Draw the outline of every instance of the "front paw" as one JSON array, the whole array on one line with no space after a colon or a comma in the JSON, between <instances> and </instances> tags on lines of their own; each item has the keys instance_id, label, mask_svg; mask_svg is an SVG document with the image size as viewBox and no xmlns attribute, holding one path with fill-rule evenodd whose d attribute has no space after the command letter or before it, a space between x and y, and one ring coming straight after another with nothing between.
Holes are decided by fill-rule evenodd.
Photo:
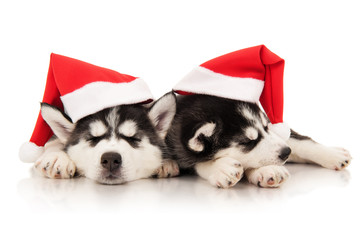
<instances>
[{"instance_id":1,"label":"front paw","mask_svg":"<svg viewBox=\"0 0 361 240\"><path fill-rule=\"evenodd\" d=\"M327 147L324 151L322 155L323 161L319 163L323 166L323 167L335 170L341 170L347 167L350 163L352 158L350 154L346 149L335 147Z\"/></svg>"},{"instance_id":2,"label":"front paw","mask_svg":"<svg viewBox=\"0 0 361 240\"><path fill-rule=\"evenodd\" d=\"M198 174L202 177L206 179L214 186L221 188L228 188L232 187L238 183L242 177L244 172L243 168L240 163L236 160L231 158L226 157L224 158L220 158L214 161L200 163L196 165L196 170Z\"/></svg>"},{"instance_id":3,"label":"front paw","mask_svg":"<svg viewBox=\"0 0 361 240\"><path fill-rule=\"evenodd\" d=\"M278 187L282 184L288 179L290 175L288 171L285 167L281 166L270 165L268 166L261 167L257 169L247 169L246 172L247 177L249 182L256 185L260 187L269 188L273 188Z\"/></svg>"},{"instance_id":4,"label":"front paw","mask_svg":"<svg viewBox=\"0 0 361 240\"><path fill-rule=\"evenodd\" d=\"M65 152L59 151L55 152L51 152L49 153L45 152L35 163L35 169L43 175L49 178L58 179L64 179L73 177L75 173L76 169L74 162L70 160L68 156Z\"/></svg>"},{"instance_id":5,"label":"front paw","mask_svg":"<svg viewBox=\"0 0 361 240\"><path fill-rule=\"evenodd\" d=\"M162 166L158 169L157 169L153 175L154 177L161 178L165 178L174 177L179 175L179 169L178 165L176 161L167 159L168 160L164 160Z\"/></svg>"}]
</instances>

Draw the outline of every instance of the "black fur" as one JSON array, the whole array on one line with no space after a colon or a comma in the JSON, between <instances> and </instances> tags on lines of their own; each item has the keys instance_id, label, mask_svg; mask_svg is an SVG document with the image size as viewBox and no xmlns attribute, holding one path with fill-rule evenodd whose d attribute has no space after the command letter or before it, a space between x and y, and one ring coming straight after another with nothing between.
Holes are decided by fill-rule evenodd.
<instances>
[{"instance_id":1,"label":"black fur","mask_svg":"<svg viewBox=\"0 0 361 240\"><path fill-rule=\"evenodd\" d=\"M291 129L291 133L290 138L293 138L297 140L309 140L313 141L310 137L301 135L295 131Z\"/></svg>"},{"instance_id":2,"label":"black fur","mask_svg":"<svg viewBox=\"0 0 361 240\"><path fill-rule=\"evenodd\" d=\"M172 156L178 163L181 168L188 168L192 167L197 163L211 160L218 151L230 147L231 142L237 142L242 150L246 152L252 150L258 143L262 137L260 133L258 139L251 141L245 139L244 135L244 131L247 127L252 126L252 120L246 118L239 109L248 108L256 117L261 118L261 111L257 104L226 99L212 96L202 95L190 95L188 96L178 96L177 101L177 111L171 127L166 137L166 143ZM198 139L204 146L203 151L199 152L194 151L188 147L188 143L198 129L206 123L215 123L216 127L212 136L208 137L200 135Z\"/></svg>"}]
</instances>

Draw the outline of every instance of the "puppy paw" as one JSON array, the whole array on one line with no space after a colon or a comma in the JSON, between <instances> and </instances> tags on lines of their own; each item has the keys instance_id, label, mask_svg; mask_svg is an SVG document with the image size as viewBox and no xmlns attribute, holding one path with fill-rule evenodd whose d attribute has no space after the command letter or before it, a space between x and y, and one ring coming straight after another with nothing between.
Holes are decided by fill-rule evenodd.
<instances>
[{"instance_id":1,"label":"puppy paw","mask_svg":"<svg viewBox=\"0 0 361 240\"><path fill-rule=\"evenodd\" d=\"M221 188L229 188L233 186L240 181L243 175L244 170L240 163L234 159L230 158L221 158L214 161L200 163L196 165L196 170L198 174L202 177L206 179L214 186Z\"/></svg>"},{"instance_id":2,"label":"puppy paw","mask_svg":"<svg viewBox=\"0 0 361 240\"><path fill-rule=\"evenodd\" d=\"M70 160L68 156L65 152L59 151L55 152L46 153L48 152L46 152L36 161L34 166L36 170L46 177L56 179L64 179L73 177L75 173L76 169L74 162Z\"/></svg>"},{"instance_id":3,"label":"puppy paw","mask_svg":"<svg viewBox=\"0 0 361 240\"><path fill-rule=\"evenodd\" d=\"M154 177L161 178L165 178L174 177L179 175L179 168L177 162L173 160L171 160L167 159L169 160L164 160L162 166L158 169L157 169L153 175Z\"/></svg>"},{"instance_id":4,"label":"puppy paw","mask_svg":"<svg viewBox=\"0 0 361 240\"><path fill-rule=\"evenodd\" d=\"M282 166L271 165L267 166L261 167L257 169L247 169L246 171L246 175L248 179L249 182L256 185L260 187L269 188L274 188L278 187L282 184L288 179L290 175L287 169Z\"/></svg>"},{"instance_id":5,"label":"puppy paw","mask_svg":"<svg viewBox=\"0 0 361 240\"><path fill-rule=\"evenodd\" d=\"M347 167L350 163L352 158L350 154L346 149L335 147L326 147L322 155L322 161L320 161L320 163L323 167L335 170L341 170Z\"/></svg>"}]
</instances>

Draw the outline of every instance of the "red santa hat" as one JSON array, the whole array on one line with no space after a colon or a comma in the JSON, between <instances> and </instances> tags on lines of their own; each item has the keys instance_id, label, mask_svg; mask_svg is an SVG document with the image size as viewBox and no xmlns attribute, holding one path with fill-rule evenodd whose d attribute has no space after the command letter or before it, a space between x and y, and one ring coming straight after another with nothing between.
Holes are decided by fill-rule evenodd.
<instances>
[{"instance_id":1,"label":"red santa hat","mask_svg":"<svg viewBox=\"0 0 361 240\"><path fill-rule=\"evenodd\" d=\"M190 94L200 94L211 95L231 99L245 101L255 103L260 102L267 115L271 122L270 129L279 135L282 139L287 140L290 135L290 129L283 121L283 82L284 60L272 52L263 45L261 45L232 52L213 59L202 64L194 69L179 82L173 89L176 92L183 95Z\"/></svg>"},{"instance_id":2,"label":"red santa hat","mask_svg":"<svg viewBox=\"0 0 361 240\"><path fill-rule=\"evenodd\" d=\"M97 66L71 58L55 54L51 54L50 59L50 63L44 95L43 102L53 105L65 111L71 119L73 123L84 117L110 107L123 104L147 103L153 100L152 95L147 85L142 79ZM53 134L50 128L39 113L38 119L35 126L30 142L25 143L21 146L19 154L21 160L25 162L34 162L43 152L43 147Z\"/></svg>"}]
</instances>

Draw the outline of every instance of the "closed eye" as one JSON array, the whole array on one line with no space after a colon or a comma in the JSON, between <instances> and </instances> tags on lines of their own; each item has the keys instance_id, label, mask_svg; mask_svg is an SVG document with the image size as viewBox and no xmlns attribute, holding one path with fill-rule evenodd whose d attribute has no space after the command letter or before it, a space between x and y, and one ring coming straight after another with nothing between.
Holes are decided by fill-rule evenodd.
<instances>
[{"instance_id":1,"label":"closed eye","mask_svg":"<svg viewBox=\"0 0 361 240\"><path fill-rule=\"evenodd\" d=\"M121 138L122 138L127 141L129 142L136 143L140 142L141 140L141 139L136 137L136 136L129 137L122 134L120 134Z\"/></svg>"},{"instance_id":2,"label":"closed eye","mask_svg":"<svg viewBox=\"0 0 361 240\"><path fill-rule=\"evenodd\" d=\"M247 138L248 139L243 139L240 141L239 142L240 145L245 145L249 144L252 140L251 140Z\"/></svg>"},{"instance_id":3,"label":"closed eye","mask_svg":"<svg viewBox=\"0 0 361 240\"><path fill-rule=\"evenodd\" d=\"M256 147L261 140L263 138L261 134L259 134L257 138L257 139L252 140L248 138L241 139L239 142L239 145L241 145L243 150L243 152L248 152L252 150L252 149Z\"/></svg>"},{"instance_id":4,"label":"closed eye","mask_svg":"<svg viewBox=\"0 0 361 240\"><path fill-rule=\"evenodd\" d=\"M89 135L87 139L85 139L89 142L91 142L91 143L96 145L98 142L105 138L106 134L99 136L95 136Z\"/></svg>"},{"instance_id":5,"label":"closed eye","mask_svg":"<svg viewBox=\"0 0 361 240\"><path fill-rule=\"evenodd\" d=\"M257 139L255 140L253 140L246 138L239 141L240 146L241 145L248 145L255 141L257 141Z\"/></svg>"}]
</instances>

